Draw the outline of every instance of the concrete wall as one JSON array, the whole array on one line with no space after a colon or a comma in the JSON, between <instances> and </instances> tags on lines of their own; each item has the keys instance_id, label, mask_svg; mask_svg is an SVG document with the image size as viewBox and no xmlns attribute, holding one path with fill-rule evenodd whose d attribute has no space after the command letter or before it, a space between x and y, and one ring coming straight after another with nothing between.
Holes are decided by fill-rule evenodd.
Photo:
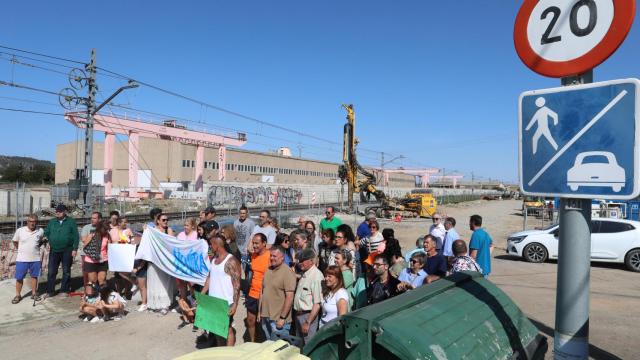
<instances>
[{"instance_id":1,"label":"concrete wall","mask_svg":"<svg viewBox=\"0 0 640 360\"><path fill-rule=\"evenodd\" d=\"M23 211L25 215L35 212L41 209L50 207L51 198L50 189L43 189L36 188L32 189L26 189L23 198L21 191L20 194L21 199L17 199L15 190L0 189L0 216L15 216L19 201L24 200L24 206Z\"/></svg>"},{"instance_id":2,"label":"concrete wall","mask_svg":"<svg viewBox=\"0 0 640 360\"><path fill-rule=\"evenodd\" d=\"M277 184L252 183L239 185L233 182L226 182L204 186L207 204L223 208L236 208L244 204L250 207L254 207L266 205L310 205L315 194L315 204L330 203L339 203L344 195L346 202L346 185L343 194L340 185L333 185ZM472 194L476 195L491 194L497 194L492 190L451 189L434 189L434 195L438 196L447 195L457 195ZM388 197L403 197L414 188L387 187L383 189ZM202 198L196 193L184 193L174 192L176 198ZM359 202L359 194L354 194L354 202Z\"/></svg>"}]
</instances>

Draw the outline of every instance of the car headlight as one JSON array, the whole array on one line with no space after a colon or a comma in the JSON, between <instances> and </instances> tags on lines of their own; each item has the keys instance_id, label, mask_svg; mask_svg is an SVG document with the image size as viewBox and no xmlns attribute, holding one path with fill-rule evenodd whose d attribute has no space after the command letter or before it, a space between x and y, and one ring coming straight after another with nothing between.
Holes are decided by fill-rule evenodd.
<instances>
[{"instance_id":1,"label":"car headlight","mask_svg":"<svg viewBox=\"0 0 640 360\"><path fill-rule=\"evenodd\" d=\"M509 237L508 240L509 241L515 243L519 243L523 241L526 237L526 235L522 236Z\"/></svg>"}]
</instances>

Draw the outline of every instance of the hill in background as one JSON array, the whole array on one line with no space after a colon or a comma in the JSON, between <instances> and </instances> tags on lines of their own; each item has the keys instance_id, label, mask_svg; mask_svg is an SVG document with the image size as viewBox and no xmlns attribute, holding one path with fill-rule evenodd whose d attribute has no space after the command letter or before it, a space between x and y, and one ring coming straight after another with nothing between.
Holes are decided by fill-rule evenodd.
<instances>
[{"instance_id":1,"label":"hill in background","mask_svg":"<svg viewBox=\"0 0 640 360\"><path fill-rule=\"evenodd\" d=\"M55 176L55 164L49 161L36 159L28 157L12 156L8 156L0 155L0 181L5 182L12 182L19 181L29 183L53 183Z\"/></svg>"}]
</instances>

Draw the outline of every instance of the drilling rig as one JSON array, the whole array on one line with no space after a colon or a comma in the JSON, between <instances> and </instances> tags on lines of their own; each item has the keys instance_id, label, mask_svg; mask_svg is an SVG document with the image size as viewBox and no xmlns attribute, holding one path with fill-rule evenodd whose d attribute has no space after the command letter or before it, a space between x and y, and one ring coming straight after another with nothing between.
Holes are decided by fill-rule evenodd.
<instances>
[{"instance_id":1,"label":"drilling rig","mask_svg":"<svg viewBox=\"0 0 640 360\"><path fill-rule=\"evenodd\" d=\"M348 186L348 211L355 211L353 201L353 193L360 193L361 199L366 200L370 200L371 194L375 197L376 201L382 202L386 202L386 196L383 191L377 189L375 185L377 180L375 175L363 168L358 162L356 156L356 148L358 141L355 135L355 113L353 104L342 104L342 106L347 112L347 122L344 126L343 159L343 164L339 168L339 176L343 184L346 182ZM362 174L365 179L358 179L358 174Z\"/></svg>"},{"instance_id":2,"label":"drilling rig","mask_svg":"<svg viewBox=\"0 0 640 360\"><path fill-rule=\"evenodd\" d=\"M344 126L343 153L343 164L339 168L339 174L342 184L347 183L348 189L348 211L353 212L358 210L354 208L353 199L354 193L359 193L362 202L369 202L372 194L380 204L367 207L364 212L374 211L379 217L389 217L392 213L399 214L405 217L431 217L436 210L436 201L431 190L419 191L414 190L404 198L394 199L387 197L384 192L376 188L377 179L375 175L361 166L358 162L356 156L356 147L359 141L355 136L355 112L352 104L341 104L347 112L347 122ZM357 178L360 173L364 178Z\"/></svg>"}]
</instances>

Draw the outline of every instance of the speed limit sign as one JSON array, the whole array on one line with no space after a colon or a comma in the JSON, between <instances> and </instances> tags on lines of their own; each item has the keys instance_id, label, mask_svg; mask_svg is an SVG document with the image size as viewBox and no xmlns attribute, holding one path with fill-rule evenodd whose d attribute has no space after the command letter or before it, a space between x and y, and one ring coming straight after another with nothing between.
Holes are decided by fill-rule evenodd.
<instances>
[{"instance_id":1,"label":"speed limit sign","mask_svg":"<svg viewBox=\"0 0 640 360\"><path fill-rule=\"evenodd\" d=\"M514 42L518 55L527 66L539 74L551 77L563 77L583 73L595 67L607 59L621 44L630 30L635 14L635 0L524 0L516 19L514 30Z\"/></svg>"}]
</instances>

